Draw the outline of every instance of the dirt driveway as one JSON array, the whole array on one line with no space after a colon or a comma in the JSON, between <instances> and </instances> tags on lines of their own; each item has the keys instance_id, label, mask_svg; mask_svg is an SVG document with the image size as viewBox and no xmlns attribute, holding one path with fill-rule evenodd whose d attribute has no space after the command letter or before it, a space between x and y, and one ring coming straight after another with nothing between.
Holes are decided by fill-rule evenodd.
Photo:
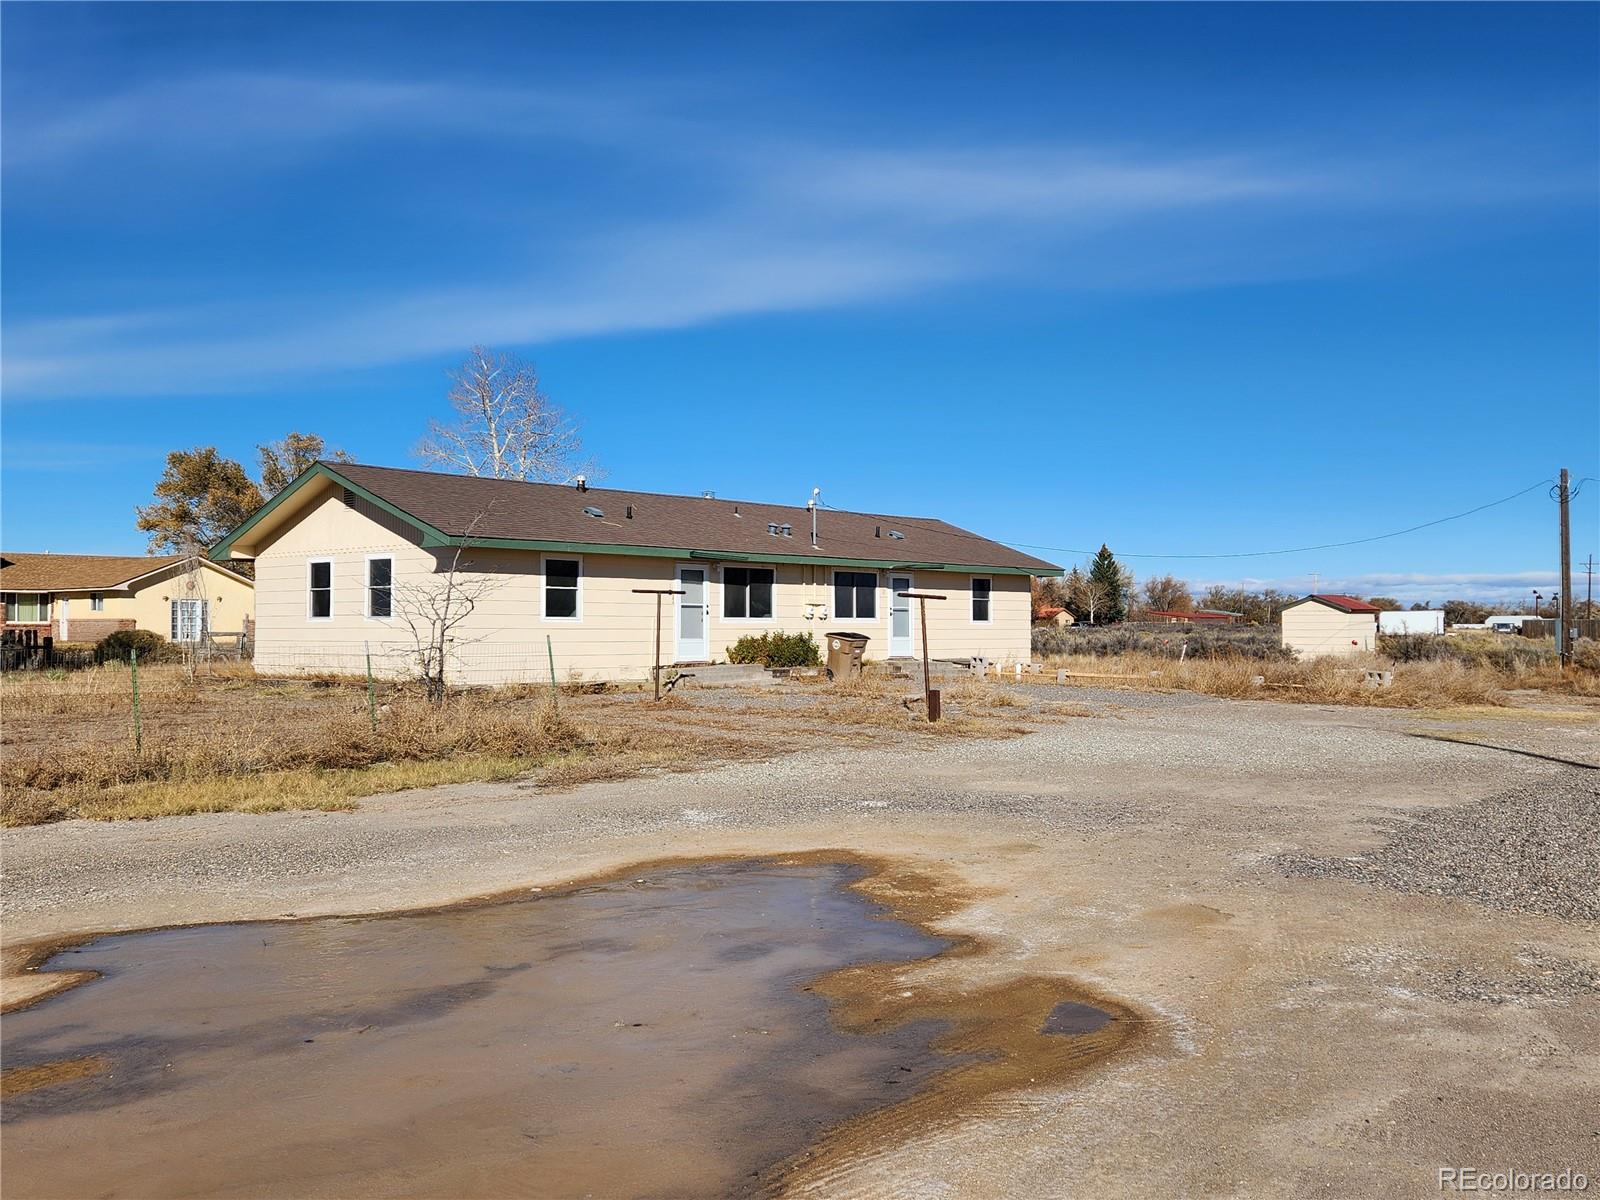
<instances>
[{"instance_id":1,"label":"dirt driveway","mask_svg":"<svg viewBox=\"0 0 1600 1200\"><path fill-rule=\"evenodd\" d=\"M662 855L761 854L840 848L919 865L947 898L938 928L979 938L983 952L906 969L906 985L966 992L1022 974L1059 975L1120 999L1143 1016L1148 1036L1079 1074L895 1126L790 1178L793 1193L835 1196L1437 1196L1440 1167L1585 1172L1600 1187L1600 930L1593 898L1600 873L1600 772L1468 744L1475 741L1600 762L1600 730L1574 717L1454 714L1445 722L1386 711L1299 707L1174 695L1084 697L1097 713L1012 740L898 741L882 749L842 748L558 792L478 784L369 799L354 813L223 814L128 824L76 822L5 831L6 940L186 922L388 910L564 881Z\"/></svg>"}]
</instances>

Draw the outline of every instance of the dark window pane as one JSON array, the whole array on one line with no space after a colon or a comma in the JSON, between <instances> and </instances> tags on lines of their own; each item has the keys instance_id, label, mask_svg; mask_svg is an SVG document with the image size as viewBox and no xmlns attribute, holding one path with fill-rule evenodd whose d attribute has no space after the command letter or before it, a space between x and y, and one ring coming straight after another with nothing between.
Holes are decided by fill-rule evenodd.
<instances>
[{"instance_id":1,"label":"dark window pane","mask_svg":"<svg viewBox=\"0 0 1600 1200\"><path fill-rule=\"evenodd\" d=\"M972 584L972 617L974 621L987 622L990 618L990 610L992 586L992 581L987 579L973 579Z\"/></svg>"},{"instance_id":2,"label":"dark window pane","mask_svg":"<svg viewBox=\"0 0 1600 1200\"><path fill-rule=\"evenodd\" d=\"M550 617L565 618L575 617L577 613L577 591L573 588L549 587L546 593L546 615Z\"/></svg>"},{"instance_id":3,"label":"dark window pane","mask_svg":"<svg viewBox=\"0 0 1600 1200\"><path fill-rule=\"evenodd\" d=\"M868 583L859 583L855 590L855 598L856 618L861 619L875 619L876 580ZM872 576L861 576L866 579L871 580Z\"/></svg>"},{"instance_id":4,"label":"dark window pane","mask_svg":"<svg viewBox=\"0 0 1600 1200\"><path fill-rule=\"evenodd\" d=\"M770 618L773 614L773 591L775 572L771 570L751 570L750 574L748 609L748 615L753 618Z\"/></svg>"},{"instance_id":5,"label":"dark window pane","mask_svg":"<svg viewBox=\"0 0 1600 1200\"><path fill-rule=\"evenodd\" d=\"M311 596L311 616L319 618L325 618L331 616L331 589L313 589Z\"/></svg>"},{"instance_id":6,"label":"dark window pane","mask_svg":"<svg viewBox=\"0 0 1600 1200\"><path fill-rule=\"evenodd\" d=\"M369 615L376 617L390 617L392 610L392 560L384 558L368 560L369 592Z\"/></svg>"},{"instance_id":7,"label":"dark window pane","mask_svg":"<svg viewBox=\"0 0 1600 1200\"><path fill-rule=\"evenodd\" d=\"M724 618L741 618L747 615L747 592L749 572L746 568L725 568L723 574Z\"/></svg>"},{"instance_id":8,"label":"dark window pane","mask_svg":"<svg viewBox=\"0 0 1600 1200\"><path fill-rule=\"evenodd\" d=\"M835 591L834 614L836 618L848 619L854 617L853 590L844 573L837 573L835 579Z\"/></svg>"},{"instance_id":9,"label":"dark window pane","mask_svg":"<svg viewBox=\"0 0 1600 1200\"><path fill-rule=\"evenodd\" d=\"M551 586L565 586L569 588L576 588L579 574L579 563L575 560L548 559L545 564L545 569L547 584Z\"/></svg>"},{"instance_id":10,"label":"dark window pane","mask_svg":"<svg viewBox=\"0 0 1600 1200\"><path fill-rule=\"evenodd\" d=\"M310 580L312 589L326 589L331 587L331 574L332 564L328 562L312 562L310 566Z\"/></svg>"}]
</instances>

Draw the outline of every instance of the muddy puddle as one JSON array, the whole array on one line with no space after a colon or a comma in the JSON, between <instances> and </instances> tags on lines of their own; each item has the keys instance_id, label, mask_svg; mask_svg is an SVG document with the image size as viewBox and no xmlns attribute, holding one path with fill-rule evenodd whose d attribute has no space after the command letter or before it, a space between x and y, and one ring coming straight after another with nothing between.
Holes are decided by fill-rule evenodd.
<instances>
[{"instance_id":1,"label":"muddy puddle","mask_svg":"<svg viewBox=\"0 0 1600 1200\"><path fill-rule=\"evenodd\" d=\"M389 916L207 926L99 938L55 953L43 971L98 973L99 978L4 1018L3 1192L7 1200L53 1197L691 1197L759 1195L785 1182L826 1180L835 1161L925 1130L995 1093L1069 1078L1137 1039L1145 1022L1129 1007L1051 977L1025 976L951 993L905 985L902 964L941 953L953 960L982 952L975 940L941 941L913 923L960 906L960 899L915 869L818 857L659 864L608 880L493 902Z\"/></svg>"},{"instance_id":2,"label":"muddy puddle","mask_svg":"<svg viewBox=\"0 0 1600 1200\"><path fill-rule=\"evenodd\" d=\"M809 981L853 963L911 961L946 946L846 887L866 872L853 864L717 864L666 870L546 897L392 917L216 926L107 937L60 953L45 968L98 971L102 978L4 1019L8 1088L3 1130L6 1197L162 1196L706 1196L760 1192L764 1172L844 1120L902 1099L962 1060L931 1047L945 1022L913 1019L872 1033L842 1031Z\"/></svg>"}]
</instances>

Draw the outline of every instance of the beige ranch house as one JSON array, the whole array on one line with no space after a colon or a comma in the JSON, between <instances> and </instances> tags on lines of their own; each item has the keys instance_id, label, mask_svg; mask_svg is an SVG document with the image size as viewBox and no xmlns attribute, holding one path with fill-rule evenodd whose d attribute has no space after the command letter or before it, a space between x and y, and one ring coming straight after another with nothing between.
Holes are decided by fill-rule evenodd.
<instances>
[{"instance_id":1,"label":"beige ranch house","mask_svg":"<svg viewBox=\"0 0 1600 1200\"><path fill-rule=\"evenodd\" d=\"M119 556L7 552L0 555L0 587L4 600L4 618L0 628L14 635L29 633L63 642L94 642L118 630L143 629L180 643L197 643L220 631L237 634L248 629L253 613L253 587L251 581L200 556Z\"/></svg>"},{"instance_id":2,"label":"beige ranch house","mask_svg":"<svg viewBox=\"0 0 1600 1200\"><path fill-rule=\"evenodd\" d=\"M392 675L413 669L418 641L446 589L473 597L471 614L452 630L451 681L474 684L546 680L553 664L559 681L647 679L653 659L656 598L635 589L674 589L663 603L662 660L680 665L725 661L729 645L745 635L774 631L813 633L821 649L830 630L869 636L868 658L910 657L921 652L918 610L899 591L930 591L949 598L928 604L928 638L933 657L1024 661L1030 656L1030 575L1060 572L1056 566L938 520L495 479L340 463L317 463L212 550L214 560L254 559L256 576L256 664L264 672L362 671L369 651L376 671Z\"/></svg>"}]
</instances>

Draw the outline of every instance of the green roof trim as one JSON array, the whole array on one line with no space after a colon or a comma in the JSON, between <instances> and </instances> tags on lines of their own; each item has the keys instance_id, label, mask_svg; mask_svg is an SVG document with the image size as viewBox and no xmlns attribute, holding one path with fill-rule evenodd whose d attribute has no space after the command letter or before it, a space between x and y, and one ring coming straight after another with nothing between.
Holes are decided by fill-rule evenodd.
<instances>
[{"instance_id":1,"label":"green roof trim","mask_svg":"<svg viewBox=\"0 0 1600 1200\"><path fill-rule=\"evenodd\" d=\"M423 545L432 547L459 544L459 540L453 543L448 535L345 477L324 463L318 461L290 483L215 546L206 556L218 564L228 559L237 541L289 499L317 478L328 478L421 532Z\"/></svg>"},{"instance_id":2,"label":"green roof trim","mask_svg":"<svg viewBox=\"0 0 1600 1200\"><path fill-rule=\"evenodd\" d=\"M420 532L423 548L469 547L627 556L631 556L892 569L940 570L989 576L1000 575L1032 576L1034 572L1027 568L934 563L910 563L894 559L869 559L815 555L778 554L762 555L701 549L505 538L474 538L447 534L343 476L326 464L319 461L300 475L217 544L206 556L216 563L227 561L236 542L275 510L317 478L327 478Z\"/></svg>"}]
</instances>

